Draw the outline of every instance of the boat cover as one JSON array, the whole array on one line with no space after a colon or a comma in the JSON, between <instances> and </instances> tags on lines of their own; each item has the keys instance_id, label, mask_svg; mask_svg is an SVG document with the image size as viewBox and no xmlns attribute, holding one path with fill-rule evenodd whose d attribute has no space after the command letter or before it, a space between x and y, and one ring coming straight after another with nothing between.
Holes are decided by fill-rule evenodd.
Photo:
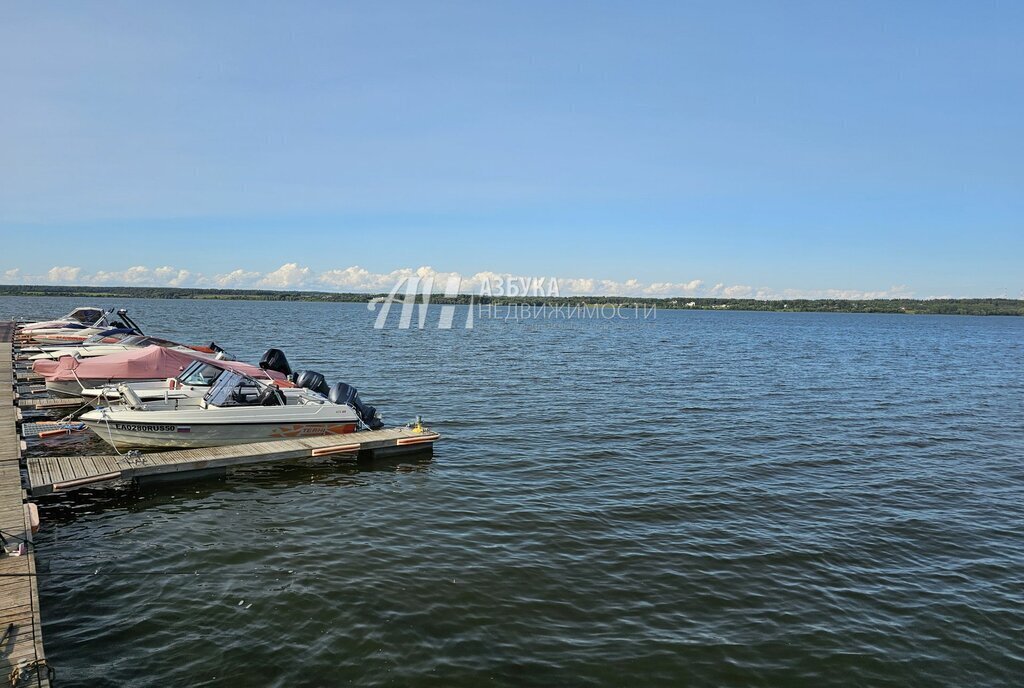
<instances>
[{"instance_id":1,"label":"boat cover","mask_svg":"<svg viewBox=\"0 0 1024 688\"><path fill-rule=\"evenodd\" d=\"M285 379L280 373L264 371L256 366L239 362L214 360L197 352L185 352L154 345L145 348L102 356L80 359L70 355L62 356L57 360L38 360L33 363L33 371L41 375L48 381L68 381L76 379L131 380L148 380L175 377L186 367L196 360L207 361L219 367L237 371L259 379Z\"/></svg>"}]
</instances>

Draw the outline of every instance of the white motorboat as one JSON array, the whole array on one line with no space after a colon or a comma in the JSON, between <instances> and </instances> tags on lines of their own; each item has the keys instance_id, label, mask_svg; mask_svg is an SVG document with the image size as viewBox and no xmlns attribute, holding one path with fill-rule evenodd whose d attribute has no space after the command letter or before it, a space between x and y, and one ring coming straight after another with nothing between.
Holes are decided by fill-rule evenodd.
<instances>
[{"instance_id":1,"label":"white motorboat","mask_svg":"<svg viewBox=\"0 0 1024 688\"><path fill-rule=\"evenodd\" d=\"M74 325L91 326L104 317L107 313L102 308L87 306L89 307L78 307L66 315L56 319L48 321L42 321L24 324L19 331L26 333L43 329L52 329L59 328L69 325Z\"/></svg>"},{"instance_id":2,"label":"white motorboat","mask_svg":"<svg viewBox=\"0 0 1024 688\"><path fill-rule=\"evenodd\" d=\"M22 346L19 353L26 354L51 354L57 351L70 354L79 351L86 346L94 346L102 344L115 344L129 337L142 334L132 328L112 328L91 336L79 344L55 344Z\"/></svg>"},{"instance_id":3,"label":"white motorboat","mask_svg":"<svg viewBox=\"0 0 1024 688\"><path fill-rule=\"evenodd\" d=\"M205 346L196 346L180 344L169 340L139 334L133 330L115 330L94 335L77 346L55 347L41 347L41 352L30 356L28 360L58 359L62 356L69 355L82 359L108 355L142 348L154 345L170 348L180 351L196 351L203 354L216 355L224 352L215 343Z\"/></svg>"},{"instance_id":4,"label":"white motorboat","mask_svg":"<svg viewBox=\"0 0 1024 688\"><path fill-rule=\"evenodd\" d=\"M137 325L128 317L125 309L103 311L99 309L86 307L77 309L61 320L32 324L22 327L20 332L38 345L77 345L95 335L114 328L124 328L125 324L138 331ZM98 317L90 324L89 319L96 315Z\"/></svg>"},{"instance_id":5,"label":"white motorboat","mask_svg":"<svg viewBox=\"0 0 1024 688\"><path fill-rule=\"evenodd\" d=\"M343 383L335 384L327 397L310 389L296 387L294 392L287 393L275 384L233 371L221 371L206 395L145 401L127 385L119 385L120 400L112 406L92 410L79 418L97 435L120 451L130 448L179 448L220 446L353 432L362 427L381 427L380 419L375 409L362 403L355 389Z\"/></svg>"},{"instance_id":6,"label":"white motorboat","mask_svg":"<svg viewBox=\"0 0 1024 688\"><path fill-rule=\"evenodd\" d=\"M212 386L223 373L232 370L246 374L253 378L277 383L285 394L292 394L300 385L288 381L285 372L244 363L224 360L195 360L176 377L170 377L164 380L146 380L106 385L98 387L82 389L78 394L91 402L95 406L108 406L121 400L120 388L126 386L142 401L201 398L207 394Z\"/></svg>"}]
</instances>

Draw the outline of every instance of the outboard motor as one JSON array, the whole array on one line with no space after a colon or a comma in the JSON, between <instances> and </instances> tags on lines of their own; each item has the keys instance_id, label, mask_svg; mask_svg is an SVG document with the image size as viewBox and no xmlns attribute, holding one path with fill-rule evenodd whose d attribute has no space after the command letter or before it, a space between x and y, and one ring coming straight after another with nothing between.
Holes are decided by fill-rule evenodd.
<instances>
[{"instance_id":1,"label":"outboard motor","mask_svg":"<svg viewBox=\"0 0 1024 688\"><path fill-rule=\"evenodd\" d=\"M127 314L127 309L118 309L117 314L121 319L129 327L135 330L138 334L142 335L143 333L141 329L134 320L131 319Z\"/></svg>"},{"instance_id":2,"label":"outboard motor","mask_svg":"<svg viewBox=\"0 0 1024 688\"><path fill-rule=\"evenodd\" d=\"M208 346L214 353L227 353L223 348L216 344L216 342L211 341Z\"/></svg>"},{"instance_id":3,"label":"outboard motor","mask_svg":"<svg viewBox=\"0 0 1024 688\"><path fill-rule=\"evenodd\" d=\"M327 396L332 403L350 405L357 413L361 421L372 430L381 428L383 423L374 406L363 403L357 391L354 387L343 382L339 382L332 386Z\"/></svg>"},{"instance_id":4,"label":"outboard motor","mask_svg":"<svg viewBox=\"0 0 1024 688\"><path fill-rule=\"evenodd\" d=\"M303 370L295 374L294 382L297 386L308 389L324 396L328 396L330 390L324 376L316 371L308 370Z\"/></svg>"},{"instance_id":5,"label":"outboard motor","mask_svg":"<svg viewBox=\"0 0 1024 688\"><path fill-rule=\"evenodd\" d=\"M267 350L259 362L259 367L264 370L268 370L278 372L287 377L292 376L293 372L283 352L279 349L272 348Z\"/></svg>"}]
</instances>

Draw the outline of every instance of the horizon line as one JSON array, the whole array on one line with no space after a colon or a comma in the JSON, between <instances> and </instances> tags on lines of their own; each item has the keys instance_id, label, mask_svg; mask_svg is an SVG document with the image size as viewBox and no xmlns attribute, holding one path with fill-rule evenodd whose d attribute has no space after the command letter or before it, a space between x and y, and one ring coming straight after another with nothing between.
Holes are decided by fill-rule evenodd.
<instances>
[{"instance_id":1,"label":"horizon line","mask_svg":"<svg viewBox=\"0 0 1024 688\"><path fill-rule=\"evenodd\" d=\"M537 295L498 295L463 293L453 296L444 294L444 290L431 290L431 298L444 299L459 299L472 298L513 302L517 299L529 300L533 302L547 300L600 299L605 301L617 299L630 302L666 302L687 300L694 303L707 302L747 302L770 303L825 302L847 302L851 303L880 301L889 302L968 302L993 301L1024 304L1024 299L1001 296L962 297L944 296L914 297L899 296L867 298L829 297L759 298L755 296L741 297L681 295L645 296L606 294ZM310 289L202 287L158 286L129 285L125 284L93 285L13 284L0 282L0 296L19 297L71 297L79 294L61 292L87 292L80 294L83 298L88 296L105 297L101 292L105 290L124 292L160 292L238 295L300 295L334 297L357 297L369 299L387 297L390 293L386 291L330 291ZM57 292L52 294L40 293L19 293L34 290ZM125 294L124 298L146 298Z\"/></svg>"}]
</instances>

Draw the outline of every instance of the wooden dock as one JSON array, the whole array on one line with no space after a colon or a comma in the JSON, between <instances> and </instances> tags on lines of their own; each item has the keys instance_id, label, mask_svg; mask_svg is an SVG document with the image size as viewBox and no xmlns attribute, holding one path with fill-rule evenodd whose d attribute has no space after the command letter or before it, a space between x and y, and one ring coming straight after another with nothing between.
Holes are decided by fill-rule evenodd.
<instances>
[{"instance_id":1,"label":"wooden dock","mask_svg":"<svg viewBox=\"0 0 1024 688\"><path fill-rule=\"evenodd\" d=\"M316 459L341 456L379 456L426 450L440 437L436 432L406 428L393 428L340 435L330 435L291 440L280 440L243 445L170 451L157 453L76 457L40 457L27 459L30 492L34 496L112 480L145 478L157 476L170 477L175 473L185 477L188 473L203 472L248 464Z\"/></svg>"},{"instance_id":2,"label":"wooden dock","mask_svg":"<svg viewBox=\"0 0 1024 688\"><path fill-rule=\"evenodd\" d=\"M129 479L177 479L249 464L303 460L309 461L384 456L429 450L440 436L428 429L408 427L222 447L180 450L156 453L95 456L22 457L26 445L21 436L34 437L62 425L42 412L72 412L82 407L82 399L57 399L31 395L43 391L28 384L42 379L15 361L18 345L14 323L0 322L0 531L10 551L17 551L21 542L27 544L25 554L15 556L0 552L0 683L6 677L13 686L50 686L49 670L43 650L35 560L23 474L27 474L27 486L33 496L109 481ZM18 396L27 390L30 396Z\"/></svg>"},{"instance_id":3,"label":"wooden dock","mask_svg":"<svg viewBox=\"0 0 1024 688\"><path fill-rule=\"evenodd\" d=\"M0 552L0 672L5 679L14 676L19 686L50 686L43 647L34 551L21 477L21 442L16 425L19 417L14 402L14 376L12 343L13 323L0 323L0 529L9 550L16 550L21 543L26 543L26 553L20 557Z\"/></svg>"}]
</instances>

